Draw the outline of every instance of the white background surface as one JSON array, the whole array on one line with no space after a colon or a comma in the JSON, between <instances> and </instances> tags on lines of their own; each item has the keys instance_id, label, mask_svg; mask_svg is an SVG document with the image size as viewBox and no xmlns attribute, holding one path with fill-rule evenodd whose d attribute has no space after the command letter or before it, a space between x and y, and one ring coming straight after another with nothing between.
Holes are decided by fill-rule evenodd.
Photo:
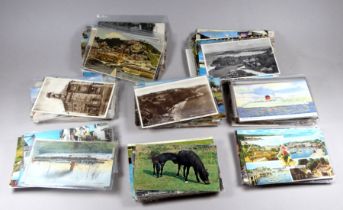
<instances>
[{"instance_id":1,"label":"white background surface","mask_svg":"<svg viewBox=\"0 0 343 210\"><path fill-rule=\"evenodd\" d=\"M343 1L335 1L231 1L227 0L207 1L149 0L67 1L26 1L0 0L0 61L1 67L0 86L1 134L0 159L0 209L33 209L37 210L88 209L199 209L312 209L343 209L343 184L342 180L343 168L342 162L343 140L341 136L343 116L343 82L343 43L342 39ZM183 49L187 38L197 27L220 29L271 29L276 31L276 55L282 75L305 74L310 83L320 116L319 124L326 135L328 148L336 174L335 182L331 185L303 186L288 186L251 189L241 186L232 136L234 129L224 122L219 128L211 128L142 130L134 126L134 110L133 89L128 83L122 82L119 103L119 119L109 122L119 128L122 147L128 143L199 137L214 136L217 141L220 167L225 189L217 196L183 199L145 205L132 201L129 192L128 169L126 150L122 149L121 160L121 172L117 188L112 192L90 192L63 190L29 190L13 192L8 185L16 148L16 137L27 131L61 128L79 125L79 123L54 123L35 125L29 118L30 107L29 89L35 81L47 75L56 76L76 77L80 75L80 33L83 26L94 21L96 14L133 14L148 15L155 14L168 16L171 30L169 36L167 70L161 78L165 79L184 78L188 76Z\"/></svg>"}]
</instances>

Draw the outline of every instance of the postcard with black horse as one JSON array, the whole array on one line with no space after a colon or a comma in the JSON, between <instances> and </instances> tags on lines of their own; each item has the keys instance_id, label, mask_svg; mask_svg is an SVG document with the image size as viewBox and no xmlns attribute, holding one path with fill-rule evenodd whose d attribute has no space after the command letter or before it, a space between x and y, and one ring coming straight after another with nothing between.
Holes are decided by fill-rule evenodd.
<instances>
[{"instance_id":1,"label":"postcard with black horse","mask_svg":"<svg viewBox=\"0 0 343 210\"><path fill-rule=\"evenodd\" d=\"M220 178L216 147L213 143L212 137L207 139L203 139L183 141L174 141L163 143L156 143L135 145L134 150L131 154L131 163L133 163L133 185L135 193L150 192L171 192L188 193L211 192L215 193L220 191Z\"/></svg>"}]
</instances>

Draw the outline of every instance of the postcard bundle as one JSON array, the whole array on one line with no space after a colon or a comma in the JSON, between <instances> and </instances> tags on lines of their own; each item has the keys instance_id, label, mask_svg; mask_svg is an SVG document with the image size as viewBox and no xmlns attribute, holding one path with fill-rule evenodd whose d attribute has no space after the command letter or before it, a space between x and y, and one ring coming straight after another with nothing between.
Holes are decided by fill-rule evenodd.
<instances>
[{"instance_id":1,"label":"postcard bundle","mask_svg":"<svg viewBox=\"0 0 343 210\"><path fill-rule=\"evenodd\" d=\"M306 128L291 128L269 129L236 130L236 137L243 184L253 186L284 184L311 183L328 183L333 179L334 175L332 166L329 157L323 134L318 128L310 127Z\"/></svg>"},{"instance_id":2,"label":"postcard bundle","mask_svg":"<svg viewBox=\"0 0 343 210\"><path fill-rule=\"evenodd\" d=\"M30 187L49 188L82 189L91 189L110 190L112 187L113 180L118 172L118 139L116 134L114 128L106 124L92 124L78 127L63 129L26 133L18 138L15 161L10 183L10 187L15 188L26 188Z\"/></svg>"},{"instance_id":3,"label":"postcard bundle","mask_svg":"<svg viewBox=\"0 0 343 210\"><path fill-rule=\"evenodd\" d=\"M222 187L215 143L213 137L205 138L156 142L136 144L128 144L129 169L131 192L134 199L140 201L145 202L181 196L185 196L201 194L216 193L220 192Z\"/></svg>"},{"instance_id":4,"label":"postcard bundle","mask_svg":"<svg viewBox=\"0 0 343 210\"><path fill-rule=\"evenodd\" d=\"M318 115L317 111L309 86L305 77L301 76L295 76L291 77L285 77L258 79L230 80L224 81L222 82L224 95L227 102L228 118L232 125L238 126L249 125L315 125Z\"/></svg>"},{"instance_id":5,"label":"postcard bundle","mask_svg":"<svg viewBox=\"0 0 343 210\"><path fill-rule=\"evenodd\" d=\"M161 71L165 68L165 60L167 39L166 32L166 24L162 17L157 17L144 22L145 17L137 19L133 16L124 17L108 16L99 16L96 24L91 26L87 26L82 34L81 49L83 60L82 69L95 72L109 76L135 82L143 80L148 81L157 80Z\"/></svg>"},{"instance_id":6,"label":"postcard bundle","mask_svg":"<svg viewBox=\"0 0 343 210\"><path fill-rule=\"evenodd\" d=\"M258 77L277 76L280 72L274 54L274 40L275 36L273 31L267 30L249 30L245 31L225 30L197 29L195 33L191 37L188 50L186 48L186 55L188 62L190 74L192 76L196 76L209 75L214 77L227 78Z\"/></svg>"}]
</instances>

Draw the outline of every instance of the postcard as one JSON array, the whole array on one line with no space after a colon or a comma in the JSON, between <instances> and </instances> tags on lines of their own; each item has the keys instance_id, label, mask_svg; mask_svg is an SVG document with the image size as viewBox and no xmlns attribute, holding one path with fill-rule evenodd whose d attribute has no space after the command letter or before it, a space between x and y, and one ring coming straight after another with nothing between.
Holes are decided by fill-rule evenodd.
<instances>
[{"instance_id":1,"label":"postcard","mask_svg":"<svg viewBox=\"0 0 343 210\"><path fill-rule=\"evenodd\" d=\"M139 22L122 22L116 21L100 20L102 21L98 21L97 25L101 27L104 27L118 30L131 33L134 34L142 34L140 35L147 34L152 34L159 35L164 38L166 30L165 25L165 23Z\"/></svg>"},{"instance_id":2,"label":"postcard","mask_svg":"<svg viewBox=\"0 0 343 210\"><path fill-rule=\"evenodd\" d=\"M274 31L268 30L249 30L245 31L227 30L222 30L202 29L197 29L196 36L196 41L203 40L209 40L213 39L222 40L227 40L248 39L253 39L264 38L269 37L273 42L275 34Z\"/></svg>"},{"instance_id":3,"label":"postcard","mask_svg":"<svg viewBox=\"0 0 343 210\"><path fill-rule=\"evenodd\" d=\"M298 78L258 80L233 81L231 88L233 99L233 109L236 113L239 122L246 122L268 120L278 120L304 118L317 118L318 114L307 83L306 79L302 77L296 77Z\"/></svg>"},{"instance_id":4,"label":"postcard","mask_svg":"<svg viewBox=\"0 0 343 210\"><path fill-rule=\"evenodd\" d=\"M139 88L135 88L135 94L138 111L142 128L154 127L167 124L194 119L216 115L218 114L217 106L214 99L207 77L197 77L195 78L185 79L147 87Z\"/></svg>"},{"instance_id":5,"label":"postcard","mask_svg":"<svg viewBox=\"0 0 343 210\"><path fill-rule=\"evenodd\" d=\"M34 187L73 188L111 188L113 165L113 158L115 146L114 142L82 141L62 141L36 140L33 145L30 157L19 183L20 186Z\"/></svg>"},{"instance_id":6,"label":"postcard","mask_svg":"<svg viewBox=\"0 0 343 210\"><path fill-rule=\"evenodd\" d=\"M12 175L10 183L11 187L15 188L24 187L19 185L20 180L23 176L24 171L26 166L29 161L30 156L33 145L36 140L62 141L87 141L112 142L117 144L117 137L113 128L107 124L103 123L101 124L94 124L77 127L62 129L53 130L37 132L32 132L26 133L18 138L15 161L14 163ZM117 166L115 166L114 171L115 173L117 170Z\"/></svg>"},{"instance_id":7,"label":"postcard","mask_svg":"<svg viewBox=\"0 0 343 210\"><path fill-rule=\"evenodd\" d=\"M32 114L36 113L41 113L71 116L83 117L106 118L108 110L111 104L115 83L96 82L83 80L77 80L61 78L46 77L43 83L32 109Z\"/></svg>"},{"instance_id":8,"label":"postcard","mask_svg":"<svg viewBox=\"0 0 343 210\"><path fill-rule=\"evenodd\" d=\"M95 33L94 39L90 40L89 43L90 47L84 60L83 66L84 68L105 74L115 77L122 78L136 77L145 78L151 80L155 80L165 45L159 37L149 36L139 34L135 34L103 27L97 27Z\"/></svg>"},{"instance_id":9,"label":"postcard","mask_svg":"<svg viewBox=\"0 0 343 210\"><path fill-rule=\"evenodd\" d=\"M250 185L257 185L278 184L298 182L304 182L316 180L323 180L332 179L334 175L329 160L327 150L322 132L316 128L287 128L283 129L267 129L245 130L237 130L236 135L239 148L239 157L242 171L243 183Z\"/></svg>"},{"instance_id":10,"label":"postcard","mask_svg":"<svg viewBox=\"0 0 343 210\"><path fill-rule=\"evenodd\" d=\"M147 199L144 197L160 197L164 194L168 194L167 198L177 193L179 195L190 193L220 192L221 187L216 148L212 137L206 138L183 140L179 140L163 142L157 142L142 144L134 144L128 145L129 159L132 171L131 172L132 193L140 200ZM160 192L155 195L154 192Z\"/></svg>"},{"instance_id":11,"label":"postcard","mask_svg":"<svg viewBox=\"0 0 343 210\"><path fill-rule=\"evenodd\" d=\"M234 41L206 44L202 44L201 47L204 58L206 68L208 75L224 78L227 77L231 78L244 77L257 77L280 74L274 54L274 51L269 38L261 38L259 39L254 39Z\"/></svg>"}]
</instances>

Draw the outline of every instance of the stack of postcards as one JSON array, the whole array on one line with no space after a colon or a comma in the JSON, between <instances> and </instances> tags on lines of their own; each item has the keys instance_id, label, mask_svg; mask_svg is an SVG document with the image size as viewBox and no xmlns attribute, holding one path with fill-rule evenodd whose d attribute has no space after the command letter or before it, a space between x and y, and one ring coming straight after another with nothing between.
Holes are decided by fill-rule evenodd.
<instances>
[{"instance_id":1,"label":"stack of postcards","mask_svg":"<svg viewBox=\"0 0 343 210\"><path fill-rule=\"evenodd\" d=\"M157 79L160 72L165 68L165 61L167 40L166 31L166 24L162 18L151 18L147 21L143 20L147 18L129 17L125 18L116 16L99 16L96 24L92 26L88 26L83 33L83 38L81 42L82 55L83 59L82 69L95 72L122 79L132 81L152 81Z\"/></svg>"},{"instance_id":2,"label":"stack of postcards","mask_svg":"<svg viewBox=\"0 0 343 210\"><path fill-rule=\"evenodd\" d=\"M302 125L314 125L318 117L317 110L315 105L307 82L305 77L299 76L297 77L283 77L260 79L228 80L223 82L223 90L227 104L228 115L228 120L234 125Z\"/></svg>"},{"instance_id":3,"label":"stack of postcards","mask_svg":"<svg viewBox=\"0 0 343 210\"><path fill-rule=\"evenodd\" d=\"M286 128L284 129L267 129L245 130L237 130L236 134L240 164L241 168L243 184L253 186L284 184L311 183L327 183L331 181L334 176L332 167L330 163L327 150L322 132L317 128Z\"/></svg>"},{"instance_id":4,"label":"stack of postcards","mask_svg":"<svg viewBox=\"0 0 343 210\"><path fill-rule=\"evenodd\" d=\"M143 128L156 128L189 127L216 126L220 122L221 115L218 111L219 104L214 96L215 94L211 88L210 81L205 75L201 77L198 77L173 81L140 83L136 85L134 90L135 94L136 108L136 124L141 126ZM221 84L219 80L217 84Z\"/></svg>"},{"instance_id":5,"label":"stack of postcards","mask_svg":"<svg viewBox=\"0 0 343 210\"><path fill-rule=\"evenodd\" d=\"M194 195L212 193L218 193L222 188L216 148L213 137L195 139L168 141L128 145L129 168L131 193L135 200L146 202L155 200L175 197L179 196Z\"/></svg>"},{"instance_id":6,"label":"stack of postcards","mask_svg":"<svg viewBox=\"0 0 343 210\"><path fill-rule=\"evenodd\" d=\"M69 79L65 78L46 77L43 81L37 82L31 90L31 101L33 105L31 112L31 116L34 122L38 123L39 122L51 120L80 120L103 119L113 119L115 115L117 91L117 84L114 82L106 82L86 80Z\"/></svg>"},{"instance_id":7,"label":"stack of postcards","mask_svg":"<svg viewBox=\"0 0 343 210\"><path fill-rule=\"evenodd\" d=\"M276 61L274 57L273 47L274 39L274 32L266 30L260 31L244 31L222 30L197 29L196 33L192 36L190 49L186 49L186 53L191 77L192 76L208 75L213 77L228 78L253 77L270 76L279 74Z\"/></svg>"},{"instance_id":8,"label":"stack of postcards","mask_svg":"<svg viewBox=\"0 0 343 210\"><path fill-rule=\"evenodd\" d=\"M33 132L27 133L19 137L16 152L15 162L13 167L13 171L10 183L10 187L15 188L29 188L33 187L46 188L86 189L110 190L115 176L118 172L117 156L118 154L118 140L114 129L106 124L96 124L79 127L39 132Z\"/></svg>"},{"instance_id":9,"label":"stack of postcards","mask_svg":"<svg viewBox=\"0 0 343 210\"><path fill-rule=\"evenodd\" d=\"M202 29L198 29L192 37L189 49L186 49L186 53L190 75L193 77L207 75L213 85L212 89L216 91L214 94L219 103L219 110L221 119L225 118L226 114L224 107L222 91L221 87L218 85L222 79L254 78L273 77L278 76L280 72L274 54L274 32L266 30L260 31L252 31L214 30Z\"/></svg>"}]
</instances>

